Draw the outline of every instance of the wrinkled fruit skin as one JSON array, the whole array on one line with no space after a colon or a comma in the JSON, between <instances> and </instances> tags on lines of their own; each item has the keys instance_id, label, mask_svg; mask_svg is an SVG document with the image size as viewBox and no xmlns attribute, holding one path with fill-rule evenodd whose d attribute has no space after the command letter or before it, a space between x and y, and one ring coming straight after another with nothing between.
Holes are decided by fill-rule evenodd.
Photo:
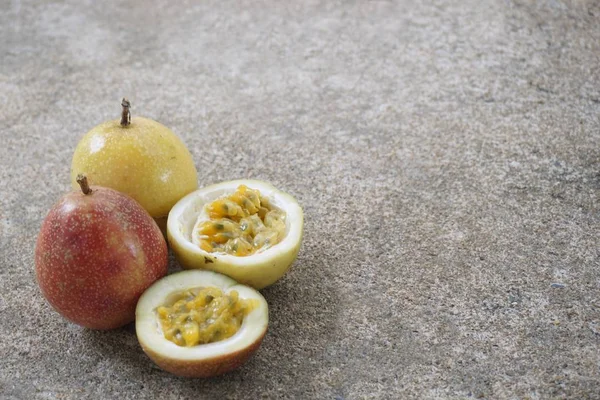
<instances>
[{"instance_id":1,"label":"wrinkled fruit skin","mask_svg":"<svg viewBox=\"0 0 600 400\"><path fill-rule=\"evenodd\" d=\"M90 185L97 185L114 189L127 194L142 205L145 210L160 223L160 218L166 217L173 206L180 198L197 189L197 172L191 155L187 148L177 135L163 125L153 120L141 117L132 117L130 126L122 127L119 120L108 121L93 128L81 140L77 146L72 159L71 172L72 188L79 189L76 178L79 173L86 176Z\"/></svg>"},{"instance_id":2,"label":"wrinkled fruit skin","mask_svg":"<svg viewBox=\"0 0 600 400\"><path fill-rule=\"evenodd\" d=\"M43 294L52 306L67 319L85 327L104 330L117 328L134 321L136 304L140 296L153 282L166 275L168 264L167 247L161 231L148 213L136 202L128 196L108 188L92 187L92 194L85 195L80 191L67 194L52 208L43 222L35 250L36 277Z\"/></svg>"}]
</instances>

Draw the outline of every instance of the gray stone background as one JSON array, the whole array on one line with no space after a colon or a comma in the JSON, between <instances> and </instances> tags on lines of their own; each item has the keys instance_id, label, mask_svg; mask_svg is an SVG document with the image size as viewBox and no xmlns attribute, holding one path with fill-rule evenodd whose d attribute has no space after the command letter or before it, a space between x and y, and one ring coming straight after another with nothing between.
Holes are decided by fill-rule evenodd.
<instances>
[{"instance_id":1,"label":"gray stone background","mask_svg":"<svg viewBox=\"0 0 600 400\"><path fill-rule=\"evenodd\" d=\"M244 1L5 1L0 2L0 397L4 399L209 398L317 398L328 399L475 398L498 399L600 398L600 252L599 248L600 142L600 2L593 0L476 0L312 2ZM305 211L305 238L298 260L283 280L263 291L271 310L270 330L258 354L237 372L211 380L184 380L158 370L139 348L132 326L112 332L93 332L68 323L49 307L36 287L32 250L46 210L69 188L69 167L74 146L85 132L105 119L118 119L122 95L131 99L133 113L158 120L180 134L197 162L200 185L242 177L264 179L297 197Z\"/></svg>"}]
</instances>

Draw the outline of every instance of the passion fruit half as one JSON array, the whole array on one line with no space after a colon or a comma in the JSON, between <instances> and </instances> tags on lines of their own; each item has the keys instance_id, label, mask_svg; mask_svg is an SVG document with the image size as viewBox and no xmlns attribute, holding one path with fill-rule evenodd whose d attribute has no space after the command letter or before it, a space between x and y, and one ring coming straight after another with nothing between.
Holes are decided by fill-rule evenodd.
<instances>
[{"instance_id":1,"label":"passion fruit half","mask_svg":"<svg viewBox=\"0 0 600 400\"><path fill-rule=\"evenodd\" d=\"M186 269L201 269L212 270L226 275L241 283L260 289L272 284L282 277L297 257L303 234L303 212L297 201L291 196L262 181L254 180L233 180L209 186L193 192L183 198L174 206L169 214L167 226L167 236L171 247L179 263Z\"/></svg>"},{"instance_id":2,"label":"passion fruit half","mask_svg":"<svg viewBox=\"0 0 600 400\"><path fill-rule=\"evenodd\" d=\"M138 339L145 353L162 369L177 375L187 377L209 377L222 374L241 366L258 349L267 330L268 322L268 305L260 293L249 287L239 284L229 277L210 271L190 270L172 274L156 282L141 296L136 309L136 331Z\"/></svg>"}]
</instances>

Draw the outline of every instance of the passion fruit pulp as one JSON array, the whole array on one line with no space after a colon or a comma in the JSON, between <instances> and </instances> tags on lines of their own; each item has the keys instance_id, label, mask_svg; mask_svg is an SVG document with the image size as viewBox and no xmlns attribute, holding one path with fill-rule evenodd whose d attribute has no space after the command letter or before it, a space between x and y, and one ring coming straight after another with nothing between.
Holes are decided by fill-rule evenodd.
<instances>
[{"instance_id":1,"label":"passion fruit pulp","mask_svg":"<svg viewBox=\"0 0 600 400\"><path fill-rule=\"evenodd\" d=\"M165 304L157 309L158 316L165 338L178 345L188 347L220 341L231 337L239 330L244 318L255 307L255 302L239 298L239 294L235 289L225 294L221 289L214 287L204 287L202 288L191 288L179 293L173 293L173 304Z\"/></svg>"},{"instance_id":2,"label":"passion fruit pulp","mask_svg":"<svg viewBox=\"0 0 600 400\"><path fill-rule=\"evenodd\" d=\"M285 236L286 227L285 223L286 213L270 204L267 198L261 196L258 190L248 188L246 185L240 185L233 194L215 200L205 206L206 212L199 217L192 234L192 241L205 251L212 252L220 252L238 256L247 256L267 249L279 243Z\"/></svg>"},{"instance_id":3,"label":"passion fruit pulp","mask_svg":"<svg viewBox=\"0 0 600 400\"><path fill-rule=\"evenodd\" d=\"M167 227L168 240L178 261L185 269L207 269L222 273L244 284L260 289L272 284L284 275L297 256L301 243L303 231L303 212L297 201L291 196L262 181L252 180L234 180L209 186L191 193L179 201L170 212ZM219 240L218 232L212 232L208 227L212 224L223 223L222 216L214 214L216 208L236 195L239 188L245 186L248 190L256 191L269 207L265 212L265 219L259 220L265 226L267 212L276 210L279 222L270 223L273 232L268 232L271 236L274 231L278 238L265 245L264 237L254 243L243 254L239 254L239 245L235 250L232 243L231 248L215 246ZM241 208L240 219L230 218L229 222L238 224L231 229L243 232L237 238L230 232L222 237L228 241L243 239L246 235L241 228L243 220L248 218L248 209ZM259 211L249 216L259 215ZM261 204L255 208L260 209Z\"/></svg>"},{"instance_id":4,"label":"passion fruit pulp","mask_svg":"<svg viewBox=\"0 0 600 400\"><path fill-rule=\"evenodd\" d=\"M136 331L138 339L145 353L161 368L176 375L188 377L209 377L227 372L240 366L258 349L267 330L268 322L268 307L266 301L256 290L240 284L225 276L211 271L192 270L175 273L160 280L150 287L139 300L136 311ZM197 337L213 337L206 342L197 344L187 341L184 336L191 337L189 326L196 323ZM204 334L227 329L234 327L232 334L225 337ZM205 294L221 292L221 296L206 299ZM238 301L245 303L245 310L240 313L240 308L234 304ZM200 324L195 318L193 314L200 315ZM205 319L202 315L209 315L216 318ZM184 310L177 304L181 302L185 303ZM178 330L175 335L180 337L173 337L173 329ZM238 298L236 302L230 302L232 297ZM218 297L227 301L218 302ZM211 303L220 303L214 308ZM170 320L167 325L164 320Z\"/></svg>"}]
</instances>

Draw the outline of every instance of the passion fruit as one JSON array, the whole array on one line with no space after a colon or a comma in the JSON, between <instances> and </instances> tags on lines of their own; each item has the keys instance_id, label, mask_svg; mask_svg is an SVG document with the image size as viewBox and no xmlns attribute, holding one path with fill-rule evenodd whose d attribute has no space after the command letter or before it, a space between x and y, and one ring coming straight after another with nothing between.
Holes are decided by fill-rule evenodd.
<instances>
[{"instance_id":1,"label":"passion fruit","mask_svg":"<svg viewBox=\"0 0 600 400\"><path fill-rule=\"evenodd\" d=\"M225 373L242 365L258 349L267 330L268 322L268 306L262 295L252 288L239 284L229 277L210 271L190 270L172 274L156 282L141 296L136 309L136 333L143 350L160 368L177 375L187 377L209 377Z\"/></svg>"},{"instance_id":2,"label":"passion fruit","mask_svg":"<svg viewBox=\"0 0 600 400\"><path fill-rule=\"evenodd\" d=\"M153 219L138 203L128 196L112 189L88 185L85 176L78 176L78 182L81 188L62 197L49 212L42 225L35 248L35 265L37 280L43 294L52 306L64 317L80 325L90 328L103 330L117 328L133 321L137 302L142 293L158 279L166 275L168 266L167 244L159 228Z\"/></svg>"},{"instance_id":3,"label":"passion fruit","mask_svg":"<svg viewBox=\"0 0 600 400\"><path fill-rule=\"evenodd\" d=\"M235 180L212 185L195 191L184 197L174 206L169 214L167 229L168 240L179 263L186 269L203 269L212 270L226 275L241 283L260 289L272 284L282 277L296 259L301 243L303 232L303 212L297 201L290 195L278 190L270 184L256 180Z\"/></svg>"},{"instance_id":4,"label":"passion fruit","mask_svg":"<svg viewBox=\"0 0 600 400\"><path fill-rule=\"evenodd\" d=\"M131 117L129 100L123 99L121 119L109 121L96 126L83 137L77 146L72 159L71 176L73 188L79 188L76 179L78 174L86 175L91 185L97 185L111 188L127 194L140 203L163 229L166 222L166 218L173 205L185 195L197 189L197 172L190 153L178 136L165 126L153 120L141 117Z\"/></svg>"}]
</instances>

